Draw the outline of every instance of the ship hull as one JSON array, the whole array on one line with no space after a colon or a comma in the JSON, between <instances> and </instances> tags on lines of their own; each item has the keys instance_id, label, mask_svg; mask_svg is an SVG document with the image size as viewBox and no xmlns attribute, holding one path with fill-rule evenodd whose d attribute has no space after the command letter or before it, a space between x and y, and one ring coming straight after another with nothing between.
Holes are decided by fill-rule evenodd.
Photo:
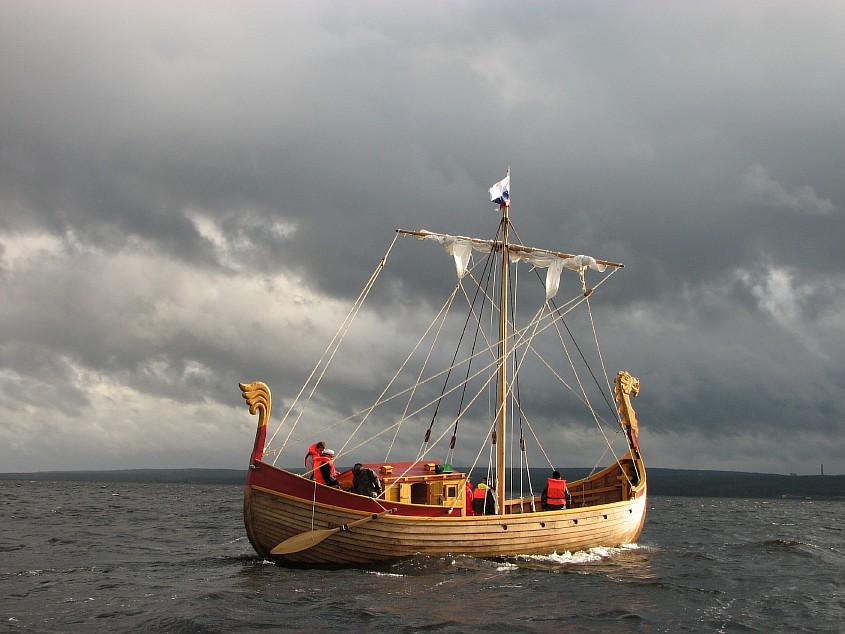
<instances>
[{"instance_id":1,"label":"ship hull","mask_svg":"<svg viewBox=\"0 0 845 634\"><path fill-rule=\"evenodd\" d=\"M250 541L259 556L285 563L338 566L366 564L389 561L415 554L440 556L461 554L485 558L570 552L602 546L612 547L635 542L641 533L646 514L647 489L645 470L640 461L630 458L588 479L570 483L575 508L555 511L509 512L500 515L466 516L462 509L430 505L393 503L365 497L317 484L303 477L259 461L254 462L248 474L244 500L244 520ZM393 513L335 532L307 549L282 555L272 555L271 550L285 540L304 533L346 526L388 509ZM508 511L526 508L527 499L508 504ZM621 474L626 465L639 475L633 485L627 471Z\"/></svg>"}]
</instances>

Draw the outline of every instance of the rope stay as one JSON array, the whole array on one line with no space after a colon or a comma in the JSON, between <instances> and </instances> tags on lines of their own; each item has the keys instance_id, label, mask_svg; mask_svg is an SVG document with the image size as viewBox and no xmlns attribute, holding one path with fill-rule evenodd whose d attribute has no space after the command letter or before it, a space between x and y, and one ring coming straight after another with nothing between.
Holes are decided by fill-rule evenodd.
<instances>
[{"instance_id":1,"label":"rope stay","mask_svg":"<svg viewBox=\"0 0 845 634\"><path fill-rule=\"evenodd\" d=\"M466 417L481 396L496 391L489 389L498 371L498 334L494 336L496 309L485 311L487 301L496 306L490 291L499 272L493 261L493 251L467 269L466 274L474 287L472 297L461 278L448 295L422 335L412 347L383 389L369 405L304 436L295 434L296 429L383 269L400 233L397 233L302 387L287 409L268 442L264 455L273 455L274 465L285 447L350 422L356 423L338 450L337 459L392 431L384 459L388 461L404 423L431 408L433 412L424 438L418 448L416 462L425 458L453 430L444 458L449 465L454 460L460 420ZM518 305L515 297L521 281L517 273L513 274L506 304L509 342L506 363L510 365L512 380L506 387L506 397L500 407L509 407L509 429L506 435L515 439L505 450L510 452L510 465L518 464L520 498L527 485L533 510L534 497L527 440L531 440L551 468L554 464L541 442L531 420L523 408L520 395L520 377L529 370L528 358L535 359L589 411L605 442L604 454L611 451L618 464L620 460L604 428L608 423L595 408L575 357L584 364L617 423L624 429L619 413L609 398L613 393L600 345L590 296L619 270L612 267L591 289L587 288L584 270L579 271L581 291L559 306L551 299L546 299L525 323L517 325ZM460 292L468 311L451 360L447 367L426 375ZM604 383L603 388L567 323L566 317L583 304L586 310ZM404 396L404 407L392 424L358 443L355 439L378 408ZM491 451L487 471L491 484L513 474L497 473L494 464L494 444L503 441L494 434L499 405L492 409L488 399L488 434L479 445L469 473L475 469L486 444ZM535 343L543 333L556 337L563 351L574 385L562 376ZM434 427L441 407L449 396L457 403L457 411L439 433ZM440 378L444 379L439 394L418 400L423 387ZM419 368L406 388L397 383L409 373L409 365L419 356ZM271 447L285 424L289 430L280 445ZM464 375L450 385L455 370L462 368L466 363ZM564 329L578 353L571 351ZM471 339L467 335L471 324L475 331ZM531 270L543 281L535 265ZM466 358L457 358L462 348ZM471 383L479 383L476 389L471 389ZM515 451L519 451L519 460L515 461Z\"/></svg>"},{"instance_id":2,"label":"rope stay","mask_svg":"<svg viewBox=\"0 0 845 634\"><path fill-rule=\"evenodd\" d=\"M476 327L469 359L473 359L478 339L478 334L481 329L477 327L481 317L475 315L475 305L481 286L476 284L476 292L471 302L460 279L457 285L463 290L463 294L469 305L469 309L455 349L451 364L444 380L443 391L447 387L458 355L471 318L475 316ZM461 415L471 367L471 361L467 365L467 376L461 384L463 387L460 402L458 406L458 414L455 419L455 426L446 461L448 463L456 442L457 430ZM424 445L428 441L442 401L438 401L432 416L431 421L425 435ZM489 271L492 267L492 257L485 258L485 265L481 278L489 278ZM484 302L482 302L482 311L483 313Z\"/></svg>"},{"instance_id":3,"label":"rope stay","mask_svg":"<svg viewBox=\"0 0 845 634\"><path fill-rule=\"evenodd\" d=\"M433 352L443 326L445 322L459 286L456 286L455 289L441 309L442 317L440 324L429 348L429 350L417 376L416 380L412 387L409 397L404 409L401 420L405 420L407 413L412 401L417 388L420 384L423 375ZM396 431L385 455L385 461L389 460L389 456L398 435L401 426L397 426ZM422 340L427 336L431 329L431 326L426 331L421 339ZM432 324L436 321L438 317L435 317Z\"/></svg>"},{"instance_id":4,"label":"rope stay","mask_svg":"<svg viewBox=\"0 0 845 634\"><path fill-rule=\"evenodd\" d=\"M377 264L373 272L321 357L320 358L298 394L296 396L268 441L266 445L272 445L276 435L281 429L321 365L325 363L308 396L289 432L284 444L285 446L289 439L326 371L330 365L345 336L387 262L390 253L398 238L396 234L382 259ZM281 452L280 448L275 454L273 461L274 466Z\"/></svg>"}]
</instances>

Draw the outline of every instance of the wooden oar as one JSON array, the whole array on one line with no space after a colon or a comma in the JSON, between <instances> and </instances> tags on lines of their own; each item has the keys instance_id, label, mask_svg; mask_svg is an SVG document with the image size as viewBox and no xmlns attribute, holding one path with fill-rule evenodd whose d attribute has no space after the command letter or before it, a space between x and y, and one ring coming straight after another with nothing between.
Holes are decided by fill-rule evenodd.
<instances>
[{"instance_id":1,"label":"wooden oar","mask_svg":"<svg viewBox=\"0 0 845 634\"><path fill-rule=\"evenodd\" d=\"M323 541L331 535L340 531L345 531L354 526L374 520L376 520L380 517L394 512L394 509L389 509L384 511L334 528L314 530L296 535L281 542L270 551L272 555L277 555L293 553L305 550Z\"/></svg>"}]
</instances>

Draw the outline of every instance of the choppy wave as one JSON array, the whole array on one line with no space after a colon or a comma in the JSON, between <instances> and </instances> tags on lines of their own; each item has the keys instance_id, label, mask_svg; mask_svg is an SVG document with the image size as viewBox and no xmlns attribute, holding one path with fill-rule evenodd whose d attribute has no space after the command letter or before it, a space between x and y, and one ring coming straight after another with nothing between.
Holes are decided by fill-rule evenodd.
<instances>
[{"instance_id":1,"label":"choppy wave","mask_svg":"<svg viewBox=\"0 0 845 634\"><path fill-rule=\"evenodd\" d=\"M583 551L576 551L574 552L566 551L560 554L556 552L549 555L521 555L516 558L522 561L547 562L561 565L572 564L583 564L602 561L613 557L619 554L639 549L638 544L627 544L616 547L596 547Z\"/></svg>"},{"instance_id":2,"label":"choppy wave","mask_svg":"<svg viewBox=\"0 0 845 634\"><path fill-rule=\"evenodd\" d=\"M845 591L841 582L845 561L841 540L842 503L814 501L796 506L788 501L706 500L691 498L656 498L649 502L649 519L637 545L484 560L466 556L428 557L420 555L377 566L331 570L281 567L256 555L243 535L241 486L150 485L16 482L3 484L13 503L0 505L0 588L0 621L13 631L44 632L313 631L339 632L362 631L573 631L586 632L661 631L841 631L845 606Z\"/></svg>"}]
</instances>

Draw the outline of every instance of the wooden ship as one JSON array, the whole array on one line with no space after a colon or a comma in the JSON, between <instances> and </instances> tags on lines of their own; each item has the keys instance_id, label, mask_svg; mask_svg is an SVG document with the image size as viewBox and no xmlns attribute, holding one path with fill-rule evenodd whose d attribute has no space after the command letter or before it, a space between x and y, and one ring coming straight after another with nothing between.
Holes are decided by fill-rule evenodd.
<instances>
[{"instance_id":1,"label":"wooden ship","mask_svg":"<svg viewBox=\"0 0 845 634\"><path fill-rule=\"evenodd\" d=\"M494 239L484 240L423 231L400 230L335 337L268 441L268 430L272 407L270 390L262 381L239 384L252 414L258 415L258 427L247 473L244 500L244 518L247 536L258 555L281 563L333 566L372 564L416 554L439 556L460 554L484 558L561 553L636 543L646 518L647 480L638 440L638 422L630 399L639 392L639 380L624 371L598 381L598 372L578 373L574 366L575 357L586 360L581 347L565 341L570 313L580 307L592 315L590 296L623 264L520 245L510 240L510 171L508 176L490 189L491 198L502 214ZM389 383L367 407L326 427L316 424L295 436L311 398L397 241L403 235L439 242L453 258L459 279L444 307L451 308L459 298L466 306L462 336L455 348L464 354L446 355L448 368L429 369L438 348L433 342L422 355L422 337ZM570 498L565 508L546 511L537 492L546 482L532 482L528 456L538 453L547 458L549 472L556 449L541 445L520 383L537 374L529 369L529 358L572 391L598 427L613 458L606 467L597 464L587 476L566 484ZM354 492L351 469L339 473L335 487L317 482L312 471L300 468L301 452L292 453L323 432L336 440L343 425L354 428L334 459L341 465L369 443L397 436L409 427L420 435L420 423L427 427L416 455L393 461L394 441L382 459L360 463L377 474L381 492L375 497ZM539 308L522 323L513 295L515 267L528 264L541 286ZM496 501L491 513L474 515L467 484L471 469L485 472ZM452 465L459 437L482 429L469 454L475 462L462 471ZM576 275L577 291L565 305L554 301L563 272ZM447 320L442 308L426 331L429 338L437 338ZM541 333L550 334L564 352L539 352ZM351 438L377 422L385 426L359 442ZM602 397L588 396L585 377L593 379ZM290 469L277 465L284 450L293 455ZM573 370L576 380L566 380L555 361ZM586 282L587 273L604 274L591 288ZM409 359L423 357L419 370L408 370ZM610 414L601 415L593 401L602 402ZM393 406L385 416L374 415L381 406ZM479 300L488 300L492 308L484 312ZM429 396L436 383L440 395ZM492 393L487 402L480 396L486 391ZM546 268L545 279L535 271ZM401 384L400 376L414 379Z\"/></svg>"}]
</instances>

